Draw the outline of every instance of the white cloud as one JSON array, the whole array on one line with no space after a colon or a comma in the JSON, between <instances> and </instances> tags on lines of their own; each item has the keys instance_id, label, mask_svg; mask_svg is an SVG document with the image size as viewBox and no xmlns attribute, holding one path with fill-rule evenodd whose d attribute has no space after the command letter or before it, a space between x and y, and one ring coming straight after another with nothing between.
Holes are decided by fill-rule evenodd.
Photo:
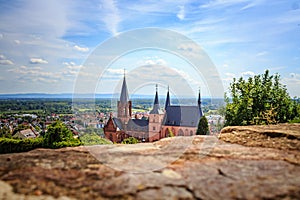
<instances>
[{"instance_id":1,"label":"white cloud","mask_svg":"<svg viewBox=\"0 0 300 200\"><path fill-rule=\"evenodd\" d=\"M10 23L2 23L1 26L5 30L10 30L10 32L31 34L34 33L42 36L47 35L56 37L60 37L64 35L71 24L70 23L67 15L70 14L71 8L65 2L57 0L47 1L44 2L32 0L27 2L21 2L17 4L10 4L11 8L9 14L3 15L1 20L9 22Z\"/></svg>"},{"instance_id":2,"label":"white cloud","mask_svg":"<svg viewBox=\"0 0 300 200\"><path fill-rule=\"evenodd\" d=\"M295 24L299 24L300 18L300 9L296 9L298 10L294 10L284 13L283 15L278 18L278 22L281 23L286 24L284 23L291 24L289 23Z\"/></svg>"},{"instance_id":3,"label":"white cloud","mask_svg":"<svg viewBox=\"0 0 300 200\"><path fill-rule=\"evenodd\" d=\"M241 10L245 10L259 5L262 3L263 3L264 0L251 0L253 1L249 1L251 2L242 8L241 9Z\"/></svg>"},{"instance_id":4,"label":"white cloud","mask_svg":"<svg viewBox=\"0 0 300 200\"><path fill-rule=\"evenodd\" d=\"M228 68L230 66L226 63L224 63L223 66L224 68Z\"/></svg>"},{"instance_id":5,"label":"white cloud","mask_svg":"<svg viewBox=\"0 0 300 200\"><path fill-rule=\"evenodd\" d=\"M287 87L289 93L291 97L298 96L296 97L300 97L299 86L300 88L300 74L296 73L291 73L290 72L289 77L283 77L282 79L282 83L288 86Z\"/></svg>"},{"instance_id":6,"label":"white cloud","mask_svg":"<svg viewBox=\"0 0 300 200\"><path fill-rule=\"evenodd\" d=\"M111 68L106 70L109 74L114 75L123 75L124 73L124 69L113 69Z\"/></svg>"},{"instance_id":7,"label":"white cloud","mask_svg":"<svg viewBox=\"0 0 300 200\"><path fill-rule=\"evenodd\" d=\"M18 80L21 82L25 83L29 81L32 82L39 82L52 83L60 81L62 78L62 73L58 72L55 72L43 71L41 67L28 67L23 65L17 68L7 70L8 72L12 72L16 74L16 80Z\"/></svg>"},{"instance_id":8,"label":"white cloud","mask_svg":"<svg viewBox=\"0 0 300 200\"><path fill-rule=\"evenodd\" d=\"M0 54L0 64L5 65L13 65L14 64L11 60L7 59L4 55Z\"/></svg>"},{"instance_id":9,"label":"white cloud","mask_svg":"<svg viewBox=\"0 0 300 200\"><path fill-rule=\"evenodd\" d=\"M72 62L63 62L62 64L66 66L75 66L76 64L77 63L70 61Z\"/></svg>"},{"instance_id":10,"label":"white cloud","mask_svg":"<svg viewBox=\"0 0 300 200\"><path fill-rule=\"evenodd\" d=\"M251 71L246 71L241 73L242 75L242 76L246 77L250 77L255 75L255 73Z\"/></svg>"},{"instance_id":11,"label":"white cloud","mask_svg":"<svg viewBox=\"0 0 300 200\"><path fill-rule=\"evenodd\" d=\"M15 44L20 44L21 43L20 40L15 40L15 42L14 40Z\"/></svg>"},{"instance_id":12,"label":"white cloud","mask_svg":"<svg viewBox=\"0 0 300 200\"><path fill-rule=\"evenodd\" d=\"M194 51L192 50L199 47L193 43L183 43L185 44L181 44L176 48L179 50L190 51Z\"/></svg>"},{"instance_id":13,"label":"white cloud","mask_svg":"<svg viewBox=\"0 0 300 200\"><path fill-rule=\"evenodd\" d=\"M110 33L114 36L117 35L118 31L118 26L121 20L120 15L119 17L119 12L116 1L112 0L102 0L100 7L101 11L102 14L103 12L103 15L101 19L105 24Z\"/></svg>"},{"instance_id":14,"label":"white cloud","mask_svg":"<svg viewBox=\"0 0 300 200\"><path fill-rule=\"evenodd\" d=\"M45 60L41 58L30 58L30 63L33 64L48 64L48 61Z\"/></svg>"},{"instance_id":15,"label":"white cloud","mask_svg":"<svg viewBox=\"0 0 300 200\"><path fill-rule=\"evenodd\" d=\"M247 2L249 0L212 0L207 3L200 6L202 8L210 8L221 7L225 7L234 5Z\"/></svg>"},{"instance_id":16,"label":"white cloud","mask_svg":"<svg viewBox=\"0 0 300 200\"><path fill-rule=\"evenodd\" d=\"M186 82L193 85L200 86L200 81L194 79L187 73L185 71L174 68L173 70L177 72Z\"/></svg>"},{"instance_id":17,"label":"white cloud","mask_svg":"<svg viewBox=\"0 0 300 200\"><path fill-rule=\"evenodd\" d=\"M81 52L88 52L89 50L89 48L85 47L81 47L77 45L76 46L75 44L74 49Z\"/></svg>"},{"instance_id":18,"label":"white cloud","mask_svg":"<svg viewBox=\"0 0 300 200\"><path fill-rule=\"evenodd\" d=\"M0 33L0 39L4 38L3 37L3 34Z\"/></svg>"},{"instance_id":19,"label":"white cloud","mask_svg":"<svg viewBox=\"0 0 300 200\"><path fill-rule=\"evenodd\" d=\"M177 18L181 20L183 20L185 17L185 7L183 6L179 6L179 12L177 14Z\"/></svg>"},{"instance_id":20,"label":"white cloud","mask_svg":"<svg viewBox=\"0 0 300 200\"><path fill-rule=\"evenodd\" d=\"M144 61L144 64L147 65L167 65L167 62L165 60L160 58L161 59L149 59Z\"/></svg>"},{"instance_id":21,"label":"white cloud","mask_svg":"<svg viewBox=\"0 0 300 200\"><path fill-rule=\"evenodd\" d=\"M232 78L236 77L237 76L233 73L230 73L229 72L225 73L226 76Z\"/></svg>"},{"instance_id":22,"label":"white cloud","mask_svg":"<svg viewBox=\"0 0 300 200\"><path fill-rule=\"evenodd\" d=\"M236 74L228 72L224 74L226 75L224 76L226 77L222 78L223 82L224 85L228 86L229 84L230 83L234 80L232 79L236 77Z\"/></svg>"},{"instance_id":23,"label":"white cloud","mask_svg":"<svg viewBox=\"0 0 300 200\"><path fill-rule=\"evenodd\" d=\"M81 65L77 65L73 62L69 62L71 63L64 64L66 65L66 69L69 70L78 72L79 70L83 68L83 66Z\"/></svg>"},{"instance_id":24,"label":"white cloud","mask_svg":"<svg viewBox=\"0 0 300 200\"><path fill-rule=\"evenodd\" d=\"M256 56L257 57L263 56L268 54L268 52L267 51L264 51L257 53Z\"/></svg>"},{"instance_id":25,"label":"white cloud","mask_svg":"<svg viewBox=\"0 0 300 200\"><path fill-rule=\"evenodd\" d=\"M0 60L0 64L5 65L13 65L14 63L12 61L8 60Z\"/></svg>"}]
</instances>

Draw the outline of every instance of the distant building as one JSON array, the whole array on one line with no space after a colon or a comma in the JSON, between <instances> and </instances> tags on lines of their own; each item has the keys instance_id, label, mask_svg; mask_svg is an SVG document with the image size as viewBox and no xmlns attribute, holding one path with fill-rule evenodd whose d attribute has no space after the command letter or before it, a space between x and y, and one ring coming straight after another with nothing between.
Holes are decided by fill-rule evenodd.
<instances>
[{"instance_id":1,"label":"distant building","mask_svg":"<svg viewBox=\"0 0 300 200\"><path fill-rule=\"evenodd\" d=\"M113 142L122 142L125 138L134 137L143 142L152 142L172 135L177 136L191 136L196 134L199 120L203 114L201 107L201 97L199 91L198 105L192 106L172 106L169 91L167 93L166 101L164 110L161 109L159 103L157 86L152 110L149 113L148 119L142 118L133 118L132 113L132 103L129 98L125 76L124 75L120 98L117 104L117 117L113 117L112 114L104 127L104 131L105 137Z\"/></svg>"},{"instance_id":2,"label":"distant building","mask_svg":"<svg viewBox=\"0 0 300 200\"><path fill-rule=\"evenodd\" d=\"M27 129L18 131L13 137L16 138L24 139L27 138L35 138L37 137L36 133L31 129L29 128Z\"/></svg>"}]
</instances>

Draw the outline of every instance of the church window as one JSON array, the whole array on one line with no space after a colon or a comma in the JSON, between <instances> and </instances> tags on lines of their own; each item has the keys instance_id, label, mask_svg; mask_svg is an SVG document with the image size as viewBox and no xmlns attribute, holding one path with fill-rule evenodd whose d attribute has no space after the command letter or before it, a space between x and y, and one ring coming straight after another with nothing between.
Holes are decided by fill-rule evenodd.
<instances>
[{"instance_id":1,"label":"church window","mask_svg":"<svg viewBox=\"0 0 300 200\"><path fill-rule=\"evenodd\" d=\"M184 136L184 133L182 129L180 129L178 133L179 136Z\"/></svg>"},{"instance_id":2,"label":"church window","mask_svg":"<svg viewBox=\"0 0 300 200\"><path fill-rule=\"evenodd\" d=\"M153 131L157 130L156 129L154 125L153 127Z\"/></svg>"}]
</instances>

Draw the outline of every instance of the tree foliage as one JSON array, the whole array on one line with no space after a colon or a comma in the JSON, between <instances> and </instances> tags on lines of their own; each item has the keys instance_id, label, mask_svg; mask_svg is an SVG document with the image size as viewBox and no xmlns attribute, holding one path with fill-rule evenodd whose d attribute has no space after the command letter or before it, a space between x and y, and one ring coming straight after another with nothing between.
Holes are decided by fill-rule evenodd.
<instances>
[{"instance_id":1,"label":"tree foliage","mask_svg":"<svg viewBox=\"0 0 300 200\"><path fill-rule=\"evenodd\" d=\"M122 144L135 144L139 142L139 140L134 137L130 137L125 139L122 141Z\"/></svg>"},{"instance_id":2,"label":"tree foliage","mask_svg":"<svg viewBox=\"0 0 300 200\"><path fill-rule=\"evenodd\" d=\"M209 128L207 118L203 115L200 119L199 121L197 130L196 135L205 135L209 134Z\"/></svg>"},{"instance_id":3,"label":"tree foliage","mask_svg":"<svg viewBox=\"0 0 300 200\"><path fill-rule=\"evenodd\" d=\"M243 125L266 124L273 124L286 122L293 119L299 115L298 108L299 104L296 100L292 100L289 95L285 85L280 84L280 77L278 74L270 75L267 69L263 75L256 75L245 80L241 77L239 80L233 79L233 81L230 85L230 92L232 100L230 103L229 97L225 97L226 103L227 103L225 112L226 126L231 125Z\"/></svg>"},{"instance_id":4,"label":"tree foliage","mask_svg":"<svg viewBox=\"0 0 300 200\"><path fill-rule=\"evenodd\" d=\"M49 126L46 133L44 137L44 141L45 147L56 148L58 148L70 146L77 146L81 144L80 140L75 138L74 138L72 133L67 127L67 126L60 121L57 121L50 125Z\"/></svg>"},{"instance_id":5,"label":"tree foliage","mask_svg":"<svg viewBox=\"0 0 300 200\"><path fill-rule=\"evenodd\" d=\"M36 148L42 148L43 146L43 142L44 142L43 138L39 137L37 138L23 139L5 138L0 138L0 153L11 153L28 151L32 150Z\"/></svg>"},{"instance_id":6,"label":"tree foliage","mask_svg":"<svg viewBox=\"0 0 300 200\"><path fill-rule=\"evenodd\" d=\"M5 126L0 126L0 137L12 138L10 137L12 137L9 127Z\"/></svg>"}]
</instances>

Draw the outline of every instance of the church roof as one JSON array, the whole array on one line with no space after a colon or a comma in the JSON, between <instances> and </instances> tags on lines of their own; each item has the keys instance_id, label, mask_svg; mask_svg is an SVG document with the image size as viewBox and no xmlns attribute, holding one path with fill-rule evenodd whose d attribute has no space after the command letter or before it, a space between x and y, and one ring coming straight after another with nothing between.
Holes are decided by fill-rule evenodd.
<instances>
[{"instance_id":1,"label":"church roof","mask_svg":"<svg viewBox=\"0 0 300 200\"><path fill-rule=\"evenodd\" d=\"M129 98L127 86L126 82L125 75L124 76L122 86L120 97L120 102L125 103L127 103L129 100Z\"/></svg>"},{"instance_id":2,"label":"church roof","mask_svg":"<svg viewBox=\"0 0 300 200\"><path fill-rule=\"evenodd\" d=\"M130 131L137 131L148 132L148 129L149 121L144 119L130 119L128 122L127 126L127 130Z\"/></svg>"},{"instance_id":3,"label":"church roof","mask_svg":"<svg viewBox=\"0 0 300 200\"><path fill-rule=\"evenodd\" d=\"M119 130L124 130L122 124L121 120L117 118L112 118L115 126L117 126L115 127L121 129Z\"/></svg>"},{"instance_id":4,"label":"church roof","mask_svg":"<svg viewBox=\"0 0 300 200\"><path fill-rule=\"evenodd\" d=\"M202 115L202 114L200 111L198 106L168 106L166 109L166 115L164 121L164 125L177 126L195 127L199 126L198 125L199 120Z\"/></svg>"}]
</instances>

